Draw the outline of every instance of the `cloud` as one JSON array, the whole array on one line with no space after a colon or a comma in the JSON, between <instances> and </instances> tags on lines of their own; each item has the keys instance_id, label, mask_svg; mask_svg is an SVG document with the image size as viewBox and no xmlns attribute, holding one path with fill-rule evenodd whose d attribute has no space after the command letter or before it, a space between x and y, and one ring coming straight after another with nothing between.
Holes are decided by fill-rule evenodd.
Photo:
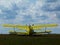
<instances>
[{"instance_id":1,"label":"cloud","mask_svg":"<svg viewBox=\"0 0 60 45\"><path fill-rule=\"evenodd\" d=\"M0 13L1 15L2 11L0 8Z\"/></svg>"},{"instance_id":2,"label":"cloud","mask_svg":"<svg viewBox=\"0 0 60 45\"><path fill-rule=\"evenodd\" d=\"M25 16L28 16L28 15L32 17L28 18L31 19L30 21L33 22L32 20L35 20L34 22L38 20L40 22L40 19L42 23L44 20L50 20L53 21L53 20L56 20L57 17L56 17L55 9L57 7L57 3L55 7L52 6L56 3L54 3L54 0L53 1L50 1L50 0L48 1L47 2L53 2L52 4L50 3L50 4L46 3L46 1L43 0L37 0L37 1L34 1L34 3L33 2L32 3L29 0L28 1L25 1L25 0L17 0L15 1L14 0L12 1L12 0L9 0L9 1L6 0L1 0L1 4L3 6L4 9L1 10L0 12L2 11L2 14L0 14L0 15L4 19L8 20L9 19L10 20L14 19L15 21L16 22L17 19L17 22L22 22L28 19L25 18ZM9 2L7 3L7 7L5 7L6 4L5 4L6 2ZM48 11L53 11L54 10L54 12L46 12L48 10ZM2 2L4 2L4 4L2 4ZM14 3L11 3L14 2ZM58 8L56 9L57 10ZM49 22L49 21L46 21ZM9 6L9 5L11 5ZM44 10L46 10L44 11ZM52 20L52 19L54 19ZM32 0L31 0L32 1ZM52 8L53 7L53 8ZM50 8L50 9L49 8ZM52 8L52 9L51 8ZM2 15L3 15L3 16ZM25 18L25 19L24 19Z\"/></svg>"},{"instance_id":3,"label":"cloud","mask_svg":"<svg viewBox=\"0 0 60 45\"><path fill-rule=\"evenodd\" d=\"M57 2L57 0L46 0L47 3L51 2L49 3Z\"/></svg>"}]
</instances>

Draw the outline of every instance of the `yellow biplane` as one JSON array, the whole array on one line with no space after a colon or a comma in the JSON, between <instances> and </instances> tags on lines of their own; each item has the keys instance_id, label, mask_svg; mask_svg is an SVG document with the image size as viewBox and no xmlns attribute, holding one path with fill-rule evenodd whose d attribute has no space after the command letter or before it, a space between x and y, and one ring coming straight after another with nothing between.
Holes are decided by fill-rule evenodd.
<instances>
[{"instance_id":1,"label":"yellow biplane","mask_svg":"<svg viewBox=\"0 0 60 45\"><path fill-rule=\"evenodd\" d=\"M34 32L34 30L36 30L41 29L45 27L45 28L48 27L55 27L59 25L55 24L43 24L33 25L35 24L29 25L21 25L17 24L19 25L13 24L3 24L3 27L7 27L18 28L20 30L26 30L26 32L18 32L14 31L10 31L9 30L10 34L14 34L23 35L33 35L38 33ZM43 33L50 33L52 31L50 30L45 30L44 32L40 32L40 34Z\"/></svg>"}]
</instances>

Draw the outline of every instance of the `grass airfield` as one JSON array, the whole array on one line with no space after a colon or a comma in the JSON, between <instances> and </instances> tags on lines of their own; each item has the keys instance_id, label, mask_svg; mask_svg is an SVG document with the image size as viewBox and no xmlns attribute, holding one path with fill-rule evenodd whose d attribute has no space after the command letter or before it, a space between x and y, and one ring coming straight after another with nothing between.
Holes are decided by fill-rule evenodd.
<instances>
[{"instance_id":1,"label":"grass airfield","mask_svg":"<svg viewBox=\"0 0 60 45\"><path fill-rule=\"evenodd\" d=\"M34 36L25 36L13 35L4 34L0 34L0 45L60 45L60 34L47 34L49 35L45 34L47 35Z\"/></svg>"}]
</instances>

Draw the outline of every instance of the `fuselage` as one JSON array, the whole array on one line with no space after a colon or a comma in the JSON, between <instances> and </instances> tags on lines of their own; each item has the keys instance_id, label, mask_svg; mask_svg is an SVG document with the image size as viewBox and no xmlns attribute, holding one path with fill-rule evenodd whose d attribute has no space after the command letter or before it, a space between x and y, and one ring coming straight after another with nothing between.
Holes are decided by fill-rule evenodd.
<instances>
[{"instance_id":1,"label":"fuselage","mask_svg":"<svg viewBox=\"0 0 60 45\"><path fill-rule=\"evenodd\" d=\"M28 28L29 28L28 33L28 35L33 35L34 31L31 25L29 25Z\"/></svg>"}]
</instances>

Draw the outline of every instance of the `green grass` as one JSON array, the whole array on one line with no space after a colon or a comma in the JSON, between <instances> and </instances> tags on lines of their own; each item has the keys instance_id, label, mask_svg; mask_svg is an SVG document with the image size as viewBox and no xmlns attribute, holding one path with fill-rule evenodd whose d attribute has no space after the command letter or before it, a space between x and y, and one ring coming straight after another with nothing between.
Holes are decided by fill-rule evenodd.
<instances>
[{"instance_id":1,"label":"green grass","mask_svg":"<svg viewBox=\"0 0 60 45\"><path fill-rule=\"evenodd\" d=\"M37 36L24 36L12 35L0 35L0 45L60 45L60 35L49 35Z\"/></svg>"}]
</instances>

